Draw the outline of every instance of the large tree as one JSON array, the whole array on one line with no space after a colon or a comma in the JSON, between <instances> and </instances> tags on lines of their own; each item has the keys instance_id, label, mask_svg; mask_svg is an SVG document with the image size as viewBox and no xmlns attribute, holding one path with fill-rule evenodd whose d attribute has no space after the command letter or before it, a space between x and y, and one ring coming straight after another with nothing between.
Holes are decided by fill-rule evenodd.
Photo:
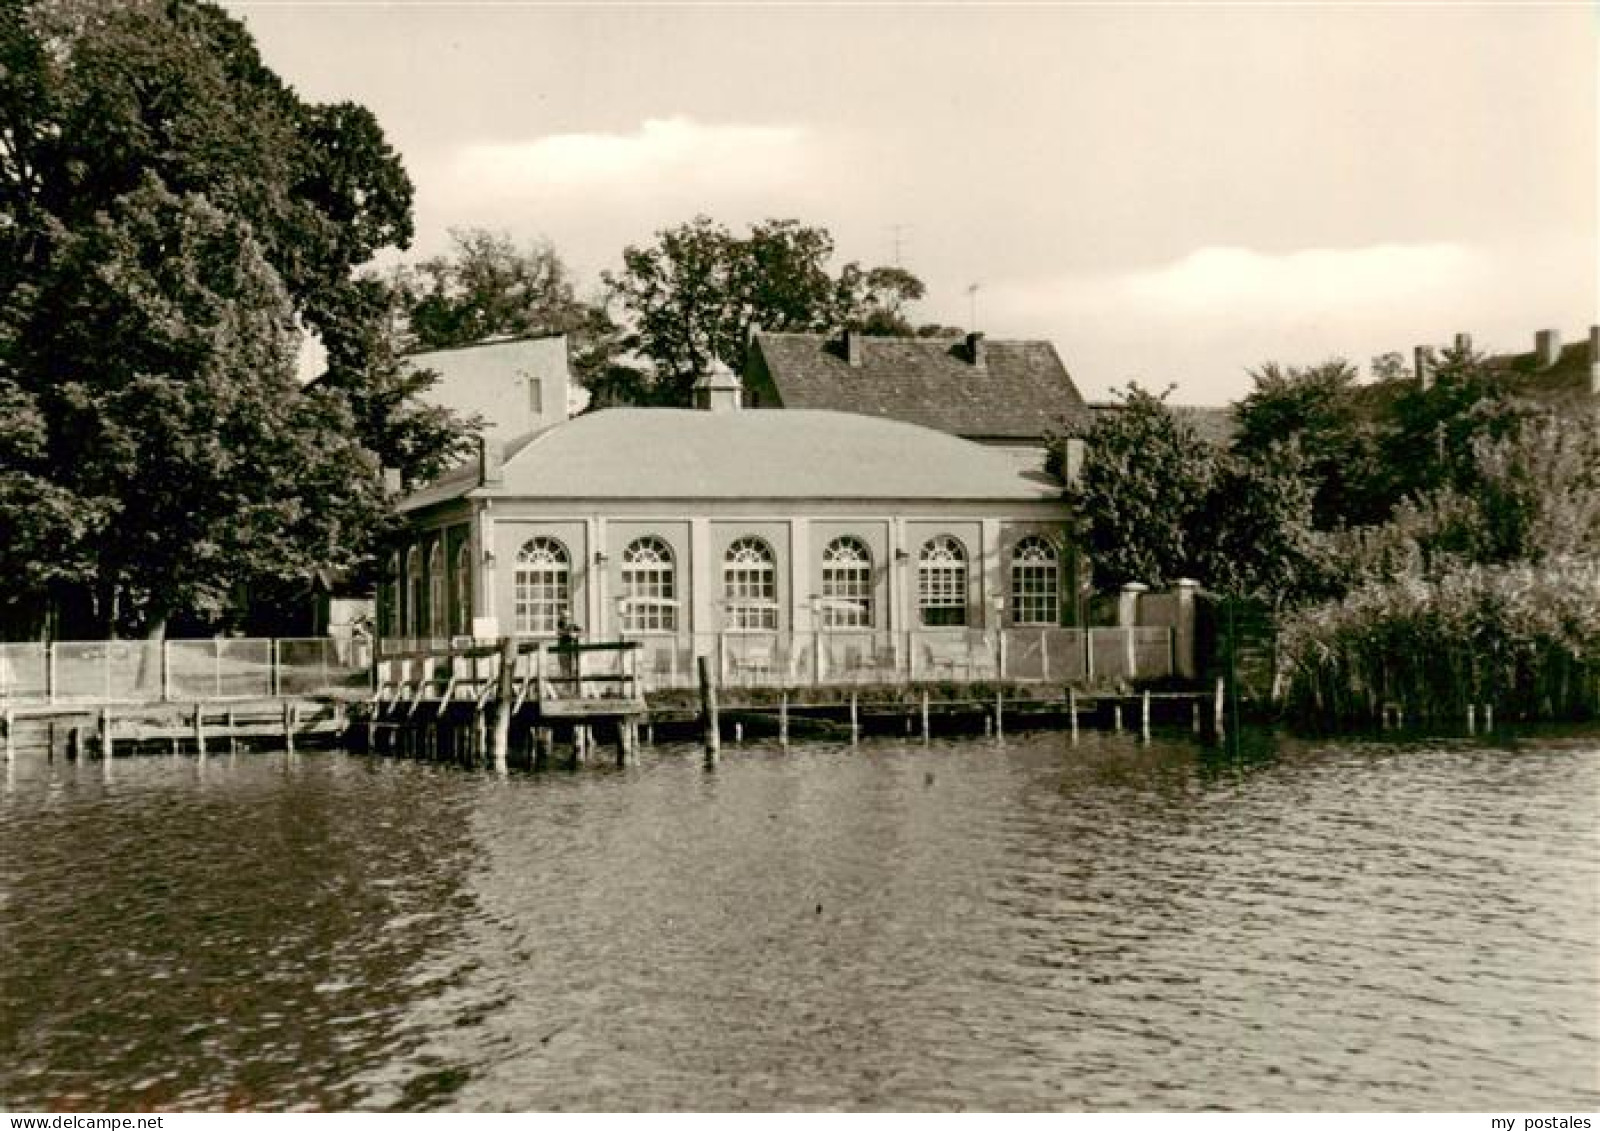
<instances>
[{"instance_id":1,"label":"large tree","mask_svg":"<svg viewBox=\"0 0 1600 1131\"><path fill-rule=\"evenodd\" d=\"M833 272L834 243L828 231L789 219L762 221L742 237L704 215L658 233L652 245L626 247L621 271L602 276L632 334L629 345L652 364L652 377L644 394L663 403L688 403L695 378L716 358L739 369L752 326L775 331L826 332L848 327L891 333L910 332L903 308L924 293L921 282L908 272L893 268L864 269L852 262Z\"/></svg>"},{"instance_id":2,"label":"large tree","mask_svg":"<svg viewBox=\"0 0 1600 1131\"><path fill-rule=\"evenodd\" d=\"M378 517L371 429L352 410L369 365L351 365L344 381L304 395L292 378L297 325L352 341L354 269L377 249L409 240L411 184L371 114L359 106L305 104L263 64L245 27L213 5L185 0L10 0L0 7L0 436L0 510L22 537L3 541L51 556L53 566L12 573L14 601L38 597L47 586L80 585L94 590L104 626L160 625L169 614L214 615L226 591L252 579L267 581L347 563L366 547Z\"/></svg>"},{"instance_id":3,"label":"large tree","mask_svg":"<svg viewBox=\"0 0 1600 1131\"><path fill-rule=\"evenodd\" d=\"M1068 485L1067 495L1075 511L1081 537L1090 554L1096 587L1110 591L1132 580L1159 587L1193 574L1201 532L1197 523L1217 473L1218 451L1199 437L1192 427L1165 403L1168 393L1156 394L1130 382L1117 408L1098 413L1084 438L1085 454L1077 479Z\"/></svg>"},{"instance_id":4,"label":"large tree","mask_svg":"<svg viewBox=\"0 0 1600 1131\"><path fill-rule=\"evenodd\" d=\"M375 459L355 441L348 410L338 397L302 394L295 378L293 313L285 290L246 225L195 194L176 196L152 177L91 224L62 236L50 268L38 281L38 313L17 340L14 355L37 381L30 407L48 421L48 480L85 503L94 520L90 578L104 624L158 627L174 615L216 616L237 585L288 580L315 566L349 566L359 555L384 509Z\"/></svg>"},{"instance_id":5,"label":"large tree","mask_svg":"<svg viewBox=\"0 0 1600 1131\"><path fill-rule=\"evenodd\" d=\"M1326 530L1381 521L1391 510L1378 451L1378 431L1357 403L1355 368L1339 358L1311 367L1282 366L1271 361L1250 372L1254 388L1234 409L1240 426L1232 445L1234 453L1249 462L1271 459L1273 451L1294 444L1302 459L1301 467L1312 492L1313 521L1318 529Z\"/></svg>"},{"instance_id":6,"label":"large tree","mask_svg":"<svg viewBox=\"0 0 1600 1131\"><path fill-rule=\"evenodd\" d=\"M1109 592L1132 580L1160 588L1186 577L1199 580L1211 591L1262 598L1279 605L1320 584L1318 554L1311 528L1312 495L1301 473L1302 458L1292 444L1273 449L1264 460L1233 456L1201 438L1190 424L1166 404L1167 393L1155 394L1131 382L1115 409L1098 413L1084 437L1085 455L1077 478L1066 487L1083 545L1088 549L1095 587ZM1054 463L1059 470L1065 455L1058 443Z\"/></svg>"}]
</instances>

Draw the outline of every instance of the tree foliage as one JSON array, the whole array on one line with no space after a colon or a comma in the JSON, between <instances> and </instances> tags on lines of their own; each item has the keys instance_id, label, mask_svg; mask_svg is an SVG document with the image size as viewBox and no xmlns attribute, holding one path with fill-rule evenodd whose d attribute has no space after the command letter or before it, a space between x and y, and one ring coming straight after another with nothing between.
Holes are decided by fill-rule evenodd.
<instances>
[{"instance_id":1,"label":"tree foliage","mask_svg":"<svg viewBox=\"0 0 1600 1131\"><path fill-rule=\"evenodd\" d=\"M1195 558L1200 516L1217 471L1217 453L1165 404L1166 393L1156 395L1131 382L1116 410L1098 414L1085 439L1085 455L1078 480L1068 485L1068 498L1078 519L1080 536L1088 549L1097 587L1112 590L1131 580L1160 586L1190 575Z\"/></svg>"},{"instance_id":2,"label":"tree foliage","mask_svg":"<svg viewBox=\"0 0 1600 1131\"><path fill-rule=\"evenodd\" d=\"M455 347L497 337L566 334L573 373L596 402L631 403L635 398L627 393L639 380L636 367L625 365L623 335L603 302L580 299L566 263L546 240L521 247L506 233L475 228L452 230L453 249L401 272L398 281L402 311L401 342L406 349L426 350Z\"/></svg>"},{"instance_id":3,"label":"tree foliage","mask_svg":"<svg viewBox=\"0 0 1600 1131\"><path fill-rule=\"evenodd\" d=\"M1085 453L1079 477L1067 490L1092 567L1096 587L1109 592L1132 580L1160 588L1186 577L1202 580L1212 591L1282 602L1319 583L1318 553L1311 532L1312 497L1293 444L1271 450L1270 458L1257 460L1233 456L1202 439L1184 418L1167 406L1166 398L1130 383L1117 410L1099 413L1085 437Z\"/></svg>"},{"instance_id":4,"label":"tree foliage","mask_svg":"<svg viewBox=\"0 0 1600 1131\"><path fill-rule=\"evenodd\" d=\"M15 0L0 6L0 438L0 513L14 606L69 586L94 593L102 628L158 624L171 615L214 617L235 589L352 563L382 525L375 448L406 400L372 389L373 303L352 272L378 249L410 240L412 185L372 115L358 105L304 103L264 65L246 29L214 5L187 0ZM294 380L293 351L299 325L313 328L340 351L341 378L306 394ZM441 435L410 439L424 463Z\"/></svg>"},{"instance_id":5,"label":"tree foliage","mask_svg":"<svg viewBox=\"0 0 1600 1131\"><path fill-rule=\"evenodd\" d=\"M1347 525L1364 525L1384 519L1392 505L1386 496L1376 430L1363 414L1356 398L1356 369L1343 360L1335 359L1313 367L1283 367L1271 361L1250 372L1253 389L1234 409L1240 426L1232 445L1234 453L1245 461L1265 461L1286 445L1295 445L1301 460L1299 467L1312 493L1312 520L1317 529L1328 530Z\"/></svg>"},{"instance_id":6,"label":"tree foliage","mask_svg":"<svg viewBox=\"0 0 1600 1131\"><path fill-rule=\"evenodd\" d=\"M789 219L762 221L741 237L704 215L656 234L653 244L625 248L621 272L605 272L604 281L630 332L627 345L652 364L638 394L659 403L688 404L695 379L715 358L739 369L752 327L795 332L827 332L848 327L883 333L910 333L905 307L923 295L921 280L901 269L845 264L835 275L830 266L835 248L828 231Z\"/></svg>"},{"instance_id":7,"label":"tree foliage","mask_svg":"<svg viewBox=\"0 0 1600 1131\"><path fill-rule=\"evenodd\" d=\"M1485 366L1486 357L1465 345L1446 349L1431 359L1429 388L1414 380L1400 386L1384 419L1379 451L1388 476L1384 491L1394 501L1448 487L1469 493L1475 485L1477 441L1503 438L1515 430L1523 413Z\"/></svg>"}]
</instances>

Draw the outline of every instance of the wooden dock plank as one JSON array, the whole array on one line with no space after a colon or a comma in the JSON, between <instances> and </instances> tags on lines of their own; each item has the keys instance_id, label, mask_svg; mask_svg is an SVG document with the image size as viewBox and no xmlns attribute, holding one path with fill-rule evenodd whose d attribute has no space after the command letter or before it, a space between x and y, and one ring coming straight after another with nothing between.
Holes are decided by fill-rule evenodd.
<instances>
[{"instance_id":1,"label":"wooden dock plank","mask_svg":"<svg viewBox=\"0 0 1600 1131\"><path fill-rule=\"evenodd\" d=\"M649 709L644 700L610 699L561 699L547 698L539 701L540 717L553 718L584 718L629 717L647 713Z\"/></svg>"}]
</instances>

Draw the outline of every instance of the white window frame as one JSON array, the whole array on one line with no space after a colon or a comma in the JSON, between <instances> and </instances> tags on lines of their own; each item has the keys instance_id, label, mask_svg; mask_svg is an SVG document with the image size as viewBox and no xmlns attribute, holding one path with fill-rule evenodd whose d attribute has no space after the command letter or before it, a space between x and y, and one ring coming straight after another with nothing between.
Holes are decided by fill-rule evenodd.
<instances>
[{"instance_id":1,"label":"white window frame","mask_svg":"<svg viewBox=\"0 0 1600 1131\"><path fill-rule=\"evenodd\" d=\"M822 559L821 621L824 629L871 629L874 625L875 611L874 574L871 550L862 539L852 535L844 535L834 539L824 548Z\"/></svg>"},{"instance_id":2,"label":"white window frame","mask_svg":"<svg viewBox=\"0 0 1600 1131\"><path fill-rule=\"evenodd\" d=\"M1051 540L1033 533L1018 540L1012 550L1010 566L1010 619L1012 624L1020 626L1053 626L1060 622L1060 552Z\"/></svg>"},{"instance_id":3,"label":"white window frame","mask_svg":"<svg viewBox=\"0 0 1600 1131\"><path fill-rule=\"evenodd\" d=\"M430 639L445 639L448 635L448 623L449 607L447 599L448 577L445 568L445 555L442 537L432 540L427 559L427 631Z\"/></svg>"},{"instance_id":4,"label":"white window frame","mask_svg":"<svg viewBox=\"0 0 1600 1131\"><path fill-rule=\"evenodd\" d=\"M414 639L420 639L424 632L422 609L425 591L422 570L422 557L420 548L414 544L407 550L405 562L402 635Z\"/></svg>"},{"instance_id":5,"label":"white window frame","mask_svg":"<svg viewBox=\"0 0 1600 1131\"><path fill-rule=\"evenodd\" d=\"M571 605L571 556L564 544L554 538L540 535L527 540L517 553L513 581L515 631L521 635L555 635L563 622L569 620Z\"/></svg>"},{"instance_id":6,"label":"white window frame","mask_svg":"<svg viewBox=\"0 0 1600 1131\"><path fill-rule=\"evenodd\" d=\"M919 554L917 599L919 623L925 627L966 627L969 620L969 579L966 549L960 540L950 535L937 535L924 543Z\"/></svg>"},{"instance_id":7,"label":"white window frame","mask_svg":"<svg viewBox=\"0 0 1600 1131\"><path fill-rule=\"evenodd\" d=\"M671 546L663 539L653 534L634 539L623 551L621 569L622 631L632 635L677 633L676 562Z\"/></svg>"},{"instance_id":8,"label":"white window frame","mask_svg":"<svg viewBox=\"0 0 1600 1131\"><path fill-rule=\"evenodd\" d=\"M765 540L755 536L742 536L728 546L723 558L723 589L726 627L730 632L775 632L778 626L777 575L775 554Z\"/></svg>"},{"instance_id":9,"label":"white window frame","mask_svg":"<svg viewBox=\"0 0 1600 1131\"><path fill-rule=\"evenodd\" d=\"M472 580L470 541L463 541L458 545L454 566L456 633L464 636L472 632L472 616L471 593Z\"/></svg>"}]
</instances>

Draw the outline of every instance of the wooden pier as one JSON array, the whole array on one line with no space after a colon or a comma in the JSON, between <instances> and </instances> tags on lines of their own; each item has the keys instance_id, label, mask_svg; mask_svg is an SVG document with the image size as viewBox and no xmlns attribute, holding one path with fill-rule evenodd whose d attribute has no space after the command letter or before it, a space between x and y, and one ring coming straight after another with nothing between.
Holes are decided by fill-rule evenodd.
<instances>
[{"instance_id":1,"label":"wooden pier","mask_svg":"<svg viewBox=\"0 0 1600 1131\"><path fill-rule=\"evenodd\" d=\"M344 741L356 703L348 699L325 697L245 698L223 702L75 704L9 706L0 710L0 746L7 762L25 754L63 755L69 758L110 757L140 752L191 753L202 757L221 752L237 752L241 747L268 745L294 750L297 745L333 745Z\"/></svg>"},{"instance_id":2,"label":"wooden pier","mask_svg":"<svg viewBox=\"0 0 1600 1131\"><path fill-rule=\"evenodd\" d=\"M492 645L472 643L380 656L375 665L375 690L367 711L366 738L369 749L492 764L499 771L507 768L514 750L527 753L530 765L546 762L558 743L571 749L573 762L585 761L597 735L614 739L618 764L631 760L637 748L639 720L649 712L636 669L639 644L630 641L548 642L507 637Z\"/></svg>"},{"instance_id":3,"label":"wooden pier","mask_svg":"<svg viewBox=\"0 0 1600 1131\"><path fill-rule=\"evenodd\" d=\"M882 680L769 686L722 682L713 656L698 656L695 686L654 687L640 673L646 651L638 641L569 642L506 637L495 641L467 640L378 654L367 687L326 687L316 696L256 696L222 700L60 703L0 701L0 731L7 761L26 749L80 756L157 752L206 754L264 745L287 749L318 744L506 769L513 765L548 766L559 750L573 766L585 762L599 742L614 743L619 765L634 760L642 735L652 742L658 730L677 738L699 737L712 761L724 740L741 741L746 729L787 743L791 734L856 740L866 733L929 737L933 732L1004 735L1008 727L1092 728L1150 734L1152 725L1189 727L1209 742L1233 730L1222 688L1166 681L1155 685L1030 679L909 680L897 672Z\"/></svg>"}]
</instances>

